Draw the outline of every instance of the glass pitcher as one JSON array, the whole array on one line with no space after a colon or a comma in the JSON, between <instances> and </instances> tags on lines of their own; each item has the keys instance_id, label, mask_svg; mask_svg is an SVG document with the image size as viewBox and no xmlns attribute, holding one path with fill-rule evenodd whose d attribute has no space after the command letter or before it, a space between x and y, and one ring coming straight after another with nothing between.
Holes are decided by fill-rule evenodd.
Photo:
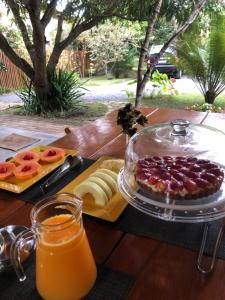
<instances>
[{"instance_id":1,"label":"glass pitcher","mask_svg":"<svg viewBox=\"0 0 225 300\"><path fill-rule=\"evenodd\" d=\"M26 276L20 261L20 250L35 244L36 248L36 286L39 293L45 300L70 300L79 299L85 296L90 290L95 282L97 273L94 260L86 235L82 222L82 202L72 194L62 193L49 198L44 199L36 204L31 211L31 218L32 224L31 228L17 236L11 248L10 254L12 263L18 276L20 281L26 280Z\"/></svg>"}]
</instances>

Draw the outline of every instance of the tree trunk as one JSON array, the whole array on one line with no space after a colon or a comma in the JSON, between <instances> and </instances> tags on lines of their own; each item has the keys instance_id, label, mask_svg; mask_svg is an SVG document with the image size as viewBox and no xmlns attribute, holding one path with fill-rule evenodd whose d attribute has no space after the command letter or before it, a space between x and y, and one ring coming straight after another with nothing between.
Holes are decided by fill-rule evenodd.
<instances>
[{"instance_id":1,"label":"tree trunk","mask_svg":"<svg viewBox=\"0 0 225 300\"><path fill-rule=\"evenodd\" d=\"M208 90L205 94L204 96L205 100L205 102L209 104L213 104L215 100L216 96L215 91L212 91Z\"/></svg>"},{"instance_id":2,"label":"tree trunk","mask_svg":"<svg viewBox=\"0 0 225 300\"><path fill-rule=\"evenodd\" d=\"M163 1L162 0L158 0L156 3L153 16L149 19L144 42L140 52L138 68L137 77L136 100L135 98L135 107L139 106L145 86L147 81L150 76L150 70L146 71L144 79L143 76L144 66L146 54L149 47L150 41L151 36L155 25L159 15Z\"/></svg>"},{"instance_id":3,"label":"tree trunk","mask_svg":"<svg viewBox=\"0 0 225 300\"><path fill-rule=\"evenodd\" d=\"M32 80L33 80L34 76L34 71L32 67L27 61L22 58L12 49L7 40L1 32L0 33L0 48L9 59L20 69Z\"/></svg>"},{"instance_id":4,"label":"tree trunk","mask_svg":"<svg viewBox=\"0 0 225 300\"><path fill-rule=\"evenodd\" d=\"M144 43L140 53L137 81L136 97L135 102L135 107L139 106L141 101L143 92L145 88L147 82L150 77L152 71L157 63L159 59L165 52L169 45L194 22L194 21L203 7L204 7L209 0L199 0L194 6L192 11L190 15L184 23L184 24L179 27L174 33L166 42L161 49L157 56L157 58L151 66L150 65L144 75L143 74L144 65L145 61L145 57L147 50L149 46L151 36L156 22L159 16L160 11L162 3L162 1L158 0L156 3L156 5L153 16L149 21L148 26L146 31L146 35Z\"/></svg>"},{"instance_id":5,"label":"tree trunk","mask_svg":"<svg viewBox=\"0 0 225 300\"><path fill-rule=\"evenodd\" d=\"M47 75L46 64L44 64L45 58L46 56L44 52L36 54L35 57L35 61L40 61L40 57L43 61L43 63L37 64L35 64L34 69L35 73L34 77L34 81L33 83L36 94L39 99L40 102L43 102L43 106L45 102L46 102L49 95L49 88L48 79Z\"/></svg>"},{"instance_id":6,"label":"tree trunk","mask_svg":"<svg viewBox=\"0 0 225 300\"><path fill-rule=\"evenodd\" d=\"M35 48L34 55L34 79L33 83L36 94L42 107L44 107L46 102L49 95L49 89L47 73L46 62L46 49L44 29L43 29L40 18L40 2L35 0L30 0L27 7L32 25L33 29L33 36L34 50Z\"/></svg>"},{"instance_id":7,"label":"tree trunk","mask_svg":"<svg viewBox=\"0 0 225 300\"><path fill-rule=\"evenodd\" d=\"M105 73L107 80L108 78L108 65L109 64L105 63Z\"/></svg>"}]
</instances>

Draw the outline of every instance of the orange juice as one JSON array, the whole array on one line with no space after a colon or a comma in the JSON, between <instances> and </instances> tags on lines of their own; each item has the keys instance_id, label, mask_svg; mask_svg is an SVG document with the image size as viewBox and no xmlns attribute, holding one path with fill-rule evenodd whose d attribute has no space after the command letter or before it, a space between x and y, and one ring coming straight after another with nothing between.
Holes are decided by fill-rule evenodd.
<instances>
[{"instance_id":1,"label":"orange juice","mask_svg":"<svg viewBox=\"0 0 225 300\"><path fill-rule=\"evenodd\" d=\"M47 219L41 224L46 225L55 225L59 227L59 230L51 230L51 226L46 226L50 228L41 232L37 245L36 252L36 284L39 294L46 300L73 300L82 298L90 291L96 279L96 267L84 229L81 225L71 218L71 215L67 214L61 214Z\"/></svg>"}]
</instances>

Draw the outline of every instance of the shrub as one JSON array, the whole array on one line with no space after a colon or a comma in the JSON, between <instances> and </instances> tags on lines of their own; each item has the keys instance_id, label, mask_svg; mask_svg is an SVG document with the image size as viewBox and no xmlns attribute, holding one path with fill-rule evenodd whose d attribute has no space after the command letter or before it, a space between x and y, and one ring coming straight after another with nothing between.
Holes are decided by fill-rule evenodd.
<instances>
[{"instance_id":1,"label":"shrub","mask_svg":"<svg viewBox=\"0 0 225 300\"><path fill-rule=\"evenodd\" d=\"M79 109L83 105L79 98L85 94L81 91L86 89L82 87L77 75L74 71L72 72L63 69L59 69L59 70L49 76L49 97L44 101L39 101L43 99L38 98L32 86L26 83L26 88L19 93L18 94L24 104L24 109L26 114L31 114L46 115L50 112L51 113L57 112L57 116L60 111L62 113L70 111L75 111Z\"/></svg>"},{"instance_id":2,"label":"shrub","mask_svg":"<svg viewBox=\"0 0 225 300\"><path fill-rule=\"evenodd\" d=\"M7 70L7 68L1 60L0 62L0 71L6 72Z\"/></svg>"},{"instance_id":3,"label":"shrub","mask_svg":"<svg viewBox=\"0 0 225 300\"><path fill-rule=\"evenodd\" d=\"M129 73L133 68L135 64L135 58L137 54L137 52L135 48L132 48L128 53L123 60L115 62L113 65L112 69L112 73L117 79L121 77L121 76L128 77L129 75Z\"/></svg>"}]
</instances>

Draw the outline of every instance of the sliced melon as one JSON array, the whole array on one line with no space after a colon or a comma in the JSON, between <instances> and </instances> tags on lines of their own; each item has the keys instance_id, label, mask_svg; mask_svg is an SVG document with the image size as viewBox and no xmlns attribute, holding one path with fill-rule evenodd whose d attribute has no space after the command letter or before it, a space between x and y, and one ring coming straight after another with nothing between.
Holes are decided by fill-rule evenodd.
<instances>
[{"instance_id":1,"label":"sliced melon","mask_svg":"<svg viewBox=\"0 0 225 300\"><path fill-rule=\"evenodd\" d=\"M116 193L117 191L117 183L115 179L114 179L109 175L105 173L100 171L97 171L91 174L93 175L91 176L98 177L107 183L110 187L112 191Z\"/></svg>"},{"instance_id":2,"label":"sliced melon","mask_svg":"<svg viewBox=\"0 0 225 300\"><path fill-rule=\"evenodd\" d=\"M95 201L95 204L98 205L102 206L106 205L109 199L103 189L97 184L91 181L87 180L85 180L85 181L75 187L73 193L74 191L74 194L82 198L82 196L83 196L89 193L92 195Z\"/></svg>"},{"instance_id":3,"label":"sliced melon","mask_svg":"<svg viewBox=\"0 0 225 300\"><path fill-rule=\"evenodd\" d=\"M113 193L110 187L105 181L98 177L90 176L89 178L88 176L88 181L91 181L95 183L101 187L103 189L106 194L109 200L112 197Z\"/></svg>"},{"instance_id":4,"label":"sliced melon","mask_svg":"<svg viewBox=\"0 0 225 300\"><path fill-rule=\"evenodd\" d=\"M103 161L101 165L100 164L100 168L103 168L111 170L117 173L119 173L120 169L124 166L124 160L122 159L109 159L104 161Z\"/></svg>"},{"instance_id":5,"label":"sliced melon","mask_svg":"<svg viewBox=\"0 0 225 300\"><path fill-rule=\"evenodd\" d=\"M117 182L117 179L118 175L114 172L108 169L102 168L103 169L98 169L98 171L108 174L110 176Z\"/></svg>"}]
</instances>

